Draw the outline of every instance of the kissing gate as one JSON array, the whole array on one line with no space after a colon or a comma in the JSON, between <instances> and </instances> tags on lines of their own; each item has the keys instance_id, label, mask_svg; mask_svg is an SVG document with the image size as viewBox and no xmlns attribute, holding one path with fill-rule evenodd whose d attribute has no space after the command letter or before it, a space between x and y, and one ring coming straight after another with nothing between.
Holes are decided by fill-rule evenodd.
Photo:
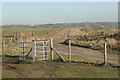
<instances>
[{"instance_id":1,"label":"kissing gate","mask_svg":"<svg viewBox=\"0 0 120 80\"><path fill-rule=\"evenodd\" d=\"M50 56L50 41L52 40L34 40L31 42L25 42L23 41L18 43L21 43L20 49L20 53L19 57L20 59L24 59L28 57L29 54L30 56L32 57L33 61L40 60L48 60ZM32 54L30 55L30 54L31 52Z\"/></svg>"}]
</instances>

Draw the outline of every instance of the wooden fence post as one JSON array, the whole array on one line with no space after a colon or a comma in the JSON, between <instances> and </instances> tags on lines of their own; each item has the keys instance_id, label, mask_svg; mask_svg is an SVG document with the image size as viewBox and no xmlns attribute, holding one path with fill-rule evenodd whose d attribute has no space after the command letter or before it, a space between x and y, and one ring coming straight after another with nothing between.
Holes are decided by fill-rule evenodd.
<instances>
[{"instance_id":1,"label":"wooden fence post","mask_svg":"<svg viewBox=\"0 0 120 80\"><path fill-rule=\"evenodd\" d=\"M26 40L28 43L28 33L26 36Z\"/></svg>"},{"instance_id":2,"label":"wooden fence post","mask_svg":"<svg viewBox=\"0 0 120 80\"><path fill-rule=\"evenodd\" d=\"M33 40L33 46L32 55L33 61L35 61L36 53L36 42L37 41Z\"/></svg>"},{"instance_id":3,"label":"wooden fence post","mask_svg":"<svg viewBox=\"0 0 120 80\"><path fill-rule=\"evenodd\" d=\"M11 40L13 40L11 36L10 38L11 44L13 41Z\"/></svg>"},{"instance_id":4,"label":"wooden fence post","mask_svg":"<svg viewBox=\"0 0 120 80\"><path fill-rule=\"evenodd\" d=\"M71 40L69 40L68 52L68 59L70 63L71 61Z\"/></svg>"},{"instance_id":5,"label":"wooden fence post","mask_svg":"<svg viewBox=\"0 0 120 80\"><path fill-rule=\"evenodd\" d=\"M2 55L5 55L5 44L6 43L2 42Z\"/></svg>"},{"instance_id":6,"label":"wooden fence post","mask_svg":"<svg viewBox=\"0 0 120 80\"><path fill-rule=\"evenodd\" d=\"M8 43L11 43L11 37L8 38Z\"/></svg>"},{"instance_id":7,"label":"wooden fence post","mask_svg":"<svg viewBox=\"0 0 120 80\"><path fill-rule=\"evenodd\" d=\"M34 36L34 32L32 30L32 36Z\"/></svg>"},{"instance_id":8,"label":"wooden fence post","mask_svg":"<svg viewBox=\"0 0 120 80\"><path fill-rule=\"evenodd\" d=\"M17 36L18 36L16 31L16 35L15 40L17 40Z\"/></svg>"},{"instance_id":9,"label":"wooden fence post","mask_svg":"<svg viewBox=\"0 0 120 80\"><path fill-rule=\"evenodd\" d=\"M105 41L104 46L104 64L107 65L107 43Z\"/></svg>"},{"instance_id":10,"label":"wooden fence post","mask_svg":"<svg viewBox=\"0 0 120 80\"><path fill-rule=\"evenodd\" d=\"M53 59L53 39L50 39L50 53L51 57L50 55L52 61Z\"/></svg>"},{"instance_id":11,"label":"wooden fence post","mask_svg":"<svg viewBox=\"0 0 120 80\"><path fill-rule=\"evenodd\" d=\"M21 33L19 29L19 37L21 37Z\"/></svg>"}]
</instances>

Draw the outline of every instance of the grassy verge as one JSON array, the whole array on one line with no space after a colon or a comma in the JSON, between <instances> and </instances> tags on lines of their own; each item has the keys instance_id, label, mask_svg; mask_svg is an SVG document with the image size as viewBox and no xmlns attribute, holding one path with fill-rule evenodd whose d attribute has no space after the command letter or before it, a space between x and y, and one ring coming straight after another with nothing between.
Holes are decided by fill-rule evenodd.
<instances>
[{"instance_id":1,"label":"grassy verge","mask_svg":"<svg viewBox=\"0 0 120 80\"><path fill-rule=\"evenodd\" d=\"M117 78L118 76L118 68L120 68L120 66L118 64L114 63L110 63L106 66L104 66L102 61L99 61L82 57L78 56L72 56L72 61L71 63L67 62L67 56L62 54L61 55L65 58L66 62L61 62L57 55L54 55L54 61L35 61L35 62L28 60L19 60L19 55L18 57L19 50L19 46L20 46L18 42L17 41L14 41L16 42L6 44L6 50L5 48L6 54L10 54L3 57L3 71L2 69L3 75L2 73L3 78ZM41 36L45 35L50 32L50 33L55 30L51 29L37 28L30 28L26 30L26 28L14 28L16 29L10 28L4 28L3 31L3 35L8 35L17 32L15 31L19 32L19 31L24 33L23 36L23 37L18 38L18 40L19 42L20 38L25 38L24 34L25 35L28 35L29 39L30 38L36 39L36 36ZM35 35L34 37L30 37L29 33L31 34L32 31L34 31Z\"/></svg>"},{"instance_id":2,"label":"grassy verge","mask_svg":"<svg viewBox=\"0 0 120 80\"><path fill-rule=\"evenodd\" d=\"M106 66L103 65L103 62L94 60L93 59L89 59L78 56L72 56L72 61L71 63L67 62L67 56L62 54L63 57L65 58L66 62L61 62L57 55L54 56L54 61L34 61L36 62L24 60L20 62L17 56L15 57L11 56L3 57L3 78L117 78L118 76L118 68L120 68L120 66L119 65L110 63Z\"/></svg>"}]
</instances>

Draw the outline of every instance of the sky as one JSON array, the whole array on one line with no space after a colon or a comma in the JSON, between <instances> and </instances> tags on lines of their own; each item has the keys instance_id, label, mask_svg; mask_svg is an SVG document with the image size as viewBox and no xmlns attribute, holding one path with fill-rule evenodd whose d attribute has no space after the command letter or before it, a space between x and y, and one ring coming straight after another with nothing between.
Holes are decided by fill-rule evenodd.
<instances>
[{"instance_id":1,"label":"sky","mask_svg":"<svg viewBox=\"0 0 120 80\"><path fill-rule=\"evenodd\" d=\"M0 0L3 2L119 2L120 0Z\"/></svg>"},{"instance_id":2,"label":"sky","mask_svg":"<svg viewBox=\"0 0 120 80\"><path fill-rule=\"evenodd\" d=\"M117 22L118 20L118 3L116 2L3 2L2 5L2 24L47 24L64 23L72 23L89 22Z\"/></svg>"}]
</instances>

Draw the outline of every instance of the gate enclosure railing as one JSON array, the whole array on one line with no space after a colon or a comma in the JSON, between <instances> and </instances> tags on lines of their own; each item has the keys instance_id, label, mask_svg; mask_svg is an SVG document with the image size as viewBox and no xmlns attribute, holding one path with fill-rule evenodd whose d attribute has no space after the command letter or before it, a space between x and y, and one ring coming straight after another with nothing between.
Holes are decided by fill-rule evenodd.
<instances>
[{"instance_id":1,"label":"gate enclosure railing","mask_svg":"<svg viewBox=\"0 0 120 80\"><path fill-rule=\"evenodd\" d=\"M49 39L51 40L32 40L32 42L26 42L22 41L18 43L21 43L20 50L19 58L21 59L25 59L29 56L33 58L32 59L33 61L42 60L47 60L49 59L53 60L53 52L54 52L60 57L62 61L64 61L63 57L54 49L53 44L53 39ZM32 53L31 55L29 54Z\"/></svg>"},{"instance_id":2,"label":"gate enclosure railing","mask_svg":"<svg viewBox=\"0 0 120 80\"><path fill-rule=\"evenodd\" d=\"M21 43L20 49L20 53L19 58L21 59L25 59L31 52L32 54L33 55L29 55L32 57L33 61L38 60L48 60L49 58L50 49L49 45L50 47L49 41L45 40L34 40L31 42L25 42L23 41L18 43Z\"/></svg>"}]
</instances>

